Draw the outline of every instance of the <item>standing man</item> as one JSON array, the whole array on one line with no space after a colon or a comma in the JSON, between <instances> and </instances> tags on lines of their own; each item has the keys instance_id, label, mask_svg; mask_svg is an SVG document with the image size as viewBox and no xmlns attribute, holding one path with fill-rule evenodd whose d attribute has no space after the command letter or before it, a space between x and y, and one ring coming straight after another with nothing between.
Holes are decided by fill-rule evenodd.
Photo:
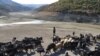
<instances>
[{"instance_id":1,"label":"standing man","mask_svg":"<svg viewBox=\"0 0 100 56\"><path fill-rule=\"evenodd\" d=\"M13 37L12 42L10 43L15 44L17 40L16 41L16 37Z\"/></svg>"},{"instance_id":2,"label":"standing man","mask_svg":"<svg viewBox=\"0 0 100 56\"><path fill-rule=\"evenodd\" d=\"M53 37L56 36L56 29L57 28L53 27Z\"/></svg>"},{"instance_id":3,"label":"standing man","mask_svg":"<svg viewBox=\"0 0 100 56\"><path fill-rule=\"evenodd\" d=\"M71 33L74 35L72 36L75 36L75 32Z\"/></svg>"}]
</instances>

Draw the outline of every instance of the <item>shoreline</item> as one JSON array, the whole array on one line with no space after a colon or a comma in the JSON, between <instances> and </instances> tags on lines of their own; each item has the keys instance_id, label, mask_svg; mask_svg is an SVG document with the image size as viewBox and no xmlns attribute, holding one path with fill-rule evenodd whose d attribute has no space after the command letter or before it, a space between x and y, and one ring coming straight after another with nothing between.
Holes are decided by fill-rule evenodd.
<instances>
[{"instance_id":1,"label":"shoreline","mask_svg":"<svg viewBox=\"0 0 100 56\"><path fill-rule=\"evenodd\" d=\"M30 24L44 24L49 22L50 21L38 20L35 20L31 21L19 22L7 23L2 23L1 22L0 27L3 26L10 26L17 25Z\"/></svg>"}]
</instances>

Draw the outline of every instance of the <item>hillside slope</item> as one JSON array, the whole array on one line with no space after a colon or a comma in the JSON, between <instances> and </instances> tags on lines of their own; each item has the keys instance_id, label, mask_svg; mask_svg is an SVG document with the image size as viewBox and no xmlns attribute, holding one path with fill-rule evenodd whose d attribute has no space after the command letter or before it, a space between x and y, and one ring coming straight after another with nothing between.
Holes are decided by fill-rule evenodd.
<instances>
[{"instance_id":1,"label":"hillside slope","mask_svg":"<svg viewBox=\"0 0 100 56\"><path fill-rule=\"evenodd\" d=\"M62 12L68 12L73 11L77 12L81 12L85 13L83 12L88 13L100 13L100 0L59 0L59 1L50 5L49 5L41 10L45 11L49 11Z\"/></svg>"},{"instance_id":2,"label":"hillside slope","mask_svg":"<svg viewBox=\"0 0 100 56\"><path fill-rule=\"evenodd\" d=\"M47 20L62 21L68 21L69 23L69 21L73 22L86 23L100 23L100 0L60 0L56 2L49 5L44 6L38 9L39 13L38 14L40 15L35 18L39 18L42 19L40 18ZM41 13L42 12L44 13Z\"/></svg>"},{"instance_id":3,"label":"hillside slope","mask_svg":"<svg viewBox=\"0 0 100 56\"><path fill-rule=\"evenodd\" d=\"M26 7L24 6L12 1L13 0L0 0L0 14L4 14L8 12L19 11L23 11L30 10L32 8Z\"/></svg>"}]
</instances>

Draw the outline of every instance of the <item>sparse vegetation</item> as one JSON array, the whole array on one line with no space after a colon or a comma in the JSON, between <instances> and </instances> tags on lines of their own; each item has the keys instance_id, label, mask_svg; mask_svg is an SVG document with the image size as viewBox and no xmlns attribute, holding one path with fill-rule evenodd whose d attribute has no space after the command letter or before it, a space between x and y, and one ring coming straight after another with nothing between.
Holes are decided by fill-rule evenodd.
<instances>
[{"instance_id":1,"label":"sparse vegetation","mask_svg":"<svg viewBox=\"0 0 100 56\"><path fill-rule=\"evenodd\" d=\"M100 7L99 9L100 5L100 0L59 0L59 1L50 5L49 5L42 10L48 11L52 11L61 12L65 12L63 13L70 11L84 12L89 13L100 13Z\"/></svg>"},{"instance_id":2,"label":"sparse vegetation","mask_svg":"<svg viewBox=\"0 0 100 56\"><path fill-rule=\"evenodd\" d=\"M84 23L90 22L94 22L98 23L100 20L100 16L99 18L100 12L100 0L59 0L59 1L49 5L45 6L41 8L39 8L40 10L39 11L55 12L59 13L58 14L58 16L56 17L61 17L63 18L59 18L62 19L60 21L66 21L70 20L71 21L75 21L79 23L81 23L86 22ZM59 19L58 18L55 20L58 20L59 22Z\"/></svg>"}]
</instances>

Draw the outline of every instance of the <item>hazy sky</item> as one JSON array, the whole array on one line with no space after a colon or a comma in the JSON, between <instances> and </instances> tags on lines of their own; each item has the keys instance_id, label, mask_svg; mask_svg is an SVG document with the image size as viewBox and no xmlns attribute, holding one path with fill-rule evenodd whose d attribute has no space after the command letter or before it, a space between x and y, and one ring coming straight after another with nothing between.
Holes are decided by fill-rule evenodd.
<instances>
[{"instance_id":1,"label":"hazy sky","mask_svg":"<svg viewBox=\"0 0 100 56\"><path fill-rule=\"evenodd\" d=\"M25 4L50 4L59 0L12 0L18 3Z\"/></svg>"}]
</instances>

